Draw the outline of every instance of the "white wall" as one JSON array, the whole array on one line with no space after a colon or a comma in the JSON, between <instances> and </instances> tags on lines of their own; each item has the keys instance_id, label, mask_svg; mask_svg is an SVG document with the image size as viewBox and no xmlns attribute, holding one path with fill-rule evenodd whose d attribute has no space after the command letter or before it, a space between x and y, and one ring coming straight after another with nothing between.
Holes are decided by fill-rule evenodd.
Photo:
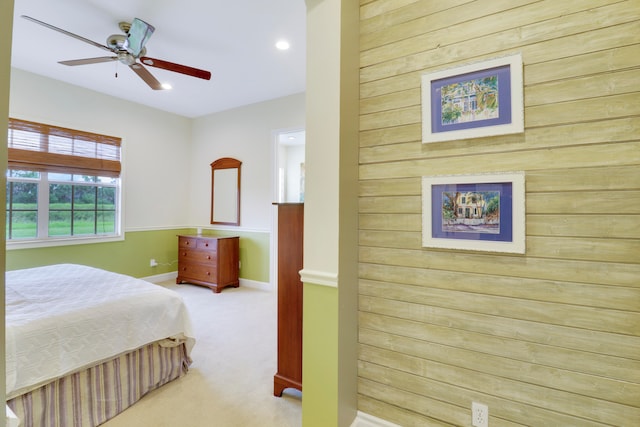
<instances>
[{"instance_id":1,"label":"white wall","mask_svg":"<svg viewBox=\"0 0 640 427\"><path fill-rule=\"evenodd\" d=\"M305 128L305 98L303 93L217 113L197 119L191 119L158 110L12 68L11 77L10 116L17 118L119 137L123 138L124 220L125 230L145 230L159 228L210 225L211 183L210 163L221 157L233 157L242 161L241 228L257 230L270 230L273 176L274 137L276 131Z\"/></svg>"},{"instance_id":2,"label":"white wall","mask_svg":"<svg viewBox=\"0 0 640 427\"><path fill-rule=\"evenodd\" d=\"M286 149L286 170L286 201L296 202L300 201L300 195L301 189L303 192L305 188L301 188L302 166L305 162L305 147L302 145L298 145L294 146L287 146Z\"/></svg>"},{"instance_id":3,"label":"white wall","mask_svg":"<svg viewBox=\"0 0 640 427\"><path fill-rule=\"evenodd\" d=\"M190 225L206 226L210 224L211 184L211 163L220 157L231 157L242 161L241 178L241 211L240 228L264 231L270 230L273 195L273 173L275 132L290 129L303 129L305 124L305 93L301 93L277 99L217 113L194 120L192 133L191 174Z\"/></svg>"},{"instance_id":4,"label":"white wall","mask_svg":"<svg viewBox=\"0 0 640 427\"><path fill-rule=\"evenodd\" d=\"M10 116L16 118L114 136L122 138L123 175L124 183L124 230L135 230L183 226L188 225L190 164L191 119L153 109L142 105L129 102L13 68L11 73Z\"/></svg>"}]
</instances>

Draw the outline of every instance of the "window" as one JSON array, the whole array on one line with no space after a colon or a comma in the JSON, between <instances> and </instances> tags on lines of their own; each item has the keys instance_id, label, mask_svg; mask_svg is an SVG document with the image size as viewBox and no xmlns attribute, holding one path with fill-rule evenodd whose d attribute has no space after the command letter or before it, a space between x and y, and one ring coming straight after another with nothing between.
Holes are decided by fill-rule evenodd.
<instances>
[{"instance_id":1,"label":"window","mask_svg":"<svg viewBox=\"0 0 640 427\"><path fill-rule=\"evenodd\" d=\"M74 240L120 236L120 139L106 136L13 119L9 123L7 184L6 193L6 234L8 242Z\"/></svg>"}]
</instances>

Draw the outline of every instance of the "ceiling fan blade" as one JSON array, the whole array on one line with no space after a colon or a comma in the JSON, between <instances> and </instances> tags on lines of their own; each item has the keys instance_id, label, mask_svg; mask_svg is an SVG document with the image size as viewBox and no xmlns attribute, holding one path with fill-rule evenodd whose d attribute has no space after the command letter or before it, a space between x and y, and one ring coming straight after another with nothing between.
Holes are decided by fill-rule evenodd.
<instances>
[{"instance_id":1,"label":"ceiling fan blade","mask_svg":"<svg viewBox=\"0 0 640 427\"><path fill-rule=\"evenodd\" d=\"M83 37L62 29L49 24L26 15L22 15L22 17L33 22L41 25L48 28L79 40L110 52L114 51L107 46L106 46Z\"/></svg>"},{"instance_id":2,"label":"ceiling fan blade","mask_svg":"<svg viewBox=\"0 0 640 427\"><path fill-rule=\"evenodd\" d=\"M163 90L162 84L148 71L145 67L138 63L130 64L130 68L149 85L152 89L157 90Z\"/></svg>"},{"instance_id":3,"label":"ceiling fan blade","mask_svg":"<svg viewBox=\"0 0 640 427\"><path fill-rule=\"evenodd\" d=\"M146 65L171 71L207 80L210 80L212 74L208 71L187 66L166 61L148 57L141 57L140 61Z\"/></svg>"},{"instance_id":4,"label":"ceiling fan blade","mask_svg":"<svg viewBox=\"0 0 640 427\"><path fill-rule=\"evenodd\" d=\"M59 61L60 64L71 66L84 65L89 64L109 62L114 61L119 58L114 56L112 57L103 57L89 58L73 60Z\"/></svg>"}]
</instances>

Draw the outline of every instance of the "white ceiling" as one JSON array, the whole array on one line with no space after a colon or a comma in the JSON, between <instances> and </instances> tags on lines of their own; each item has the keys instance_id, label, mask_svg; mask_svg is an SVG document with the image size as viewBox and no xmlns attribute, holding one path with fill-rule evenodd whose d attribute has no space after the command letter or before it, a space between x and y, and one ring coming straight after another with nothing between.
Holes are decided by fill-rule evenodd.
<instances>
[{"instance_id":1,"label":"white ceiling","mask_svg":"<svg viewBox=\"0 0 640 427\"><path fill-rule=\"evenodd\" d=\"M12 57L13 67L191 118L305 91L306 5L302 0L15 0ZM156 27L146 46L147 56L210 71L213 77L208 81L153 67L146 67L160 82L172 84L173 90L152 91L132 70L117 61L72 67L57 63L62 60L109 56L109 52L24 19L20 15L26 15L104 45L109 34L121 34L118 24L121 20L130 22L135 16ZM288 39L292 47L287 52L275 49L276 40Z\"/></svg>"}]
</instances>

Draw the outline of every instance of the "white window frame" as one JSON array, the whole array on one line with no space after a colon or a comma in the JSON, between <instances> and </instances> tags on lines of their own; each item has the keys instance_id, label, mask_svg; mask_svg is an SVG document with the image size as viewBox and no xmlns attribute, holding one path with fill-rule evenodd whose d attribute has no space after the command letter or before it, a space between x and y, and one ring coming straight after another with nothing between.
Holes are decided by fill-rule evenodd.
<instances>
[{"instance_id":1,"label":"white window frame","mask_svg":"<svg viewBox=\"0 0 640 427\"><path fill-rule=\"evenodd\" d=\"M87 184L77 181L72 181L50 180L47 172L40 172L40 179L15 177L7 177L6 181L38 183L38 195L37 228L38 237L34 238L16 239L6 240L6 249L9 250L70 245L83 244L91 244L120 241L124 240L122 213L122 175L116 179L115 190L116 209L115 210L115 232L112 234L107 234L68 236L48 236L49 208L49 184L52 182L73 185L105 186L104 183Z\"/></svg>"}]
</instances>

